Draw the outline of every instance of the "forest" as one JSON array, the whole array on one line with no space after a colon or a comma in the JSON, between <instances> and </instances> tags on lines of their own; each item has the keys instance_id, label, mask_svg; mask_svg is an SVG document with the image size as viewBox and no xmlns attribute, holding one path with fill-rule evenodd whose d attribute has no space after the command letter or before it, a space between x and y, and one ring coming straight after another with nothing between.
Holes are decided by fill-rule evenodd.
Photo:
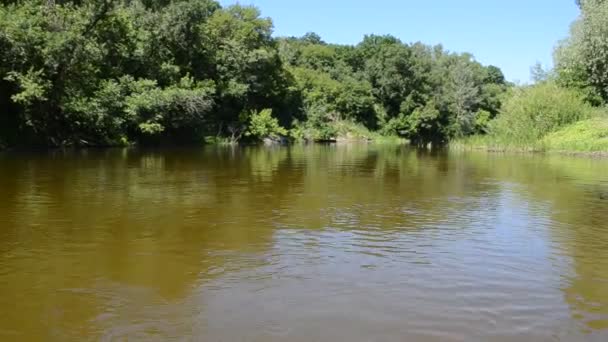
<instances>
[{"instance_id":1,"label":"forest","mask_svg":"<svg viewBox=\"0 0 608 342\"><path fill-rule=\"evenodd\" d=\"M557 44L554 70L533 69L535 85L515 85L507 82L499 67L478 63L472 54L451 52L440 46L431 46L418 42L408 43L389 35L366 35L356 46L332 44L313 32L300 37L274 37L272 19L264 17L256 7L237 5L223 7L213 0L90 0L68 1L38 0L0 1L0 147L39 146L84 146L173 145L213 143L253 143L266 138L314 141L337 139L372 139L399 136L418 146L443 145L451 141L481 145L501 144L534 147L550 138L566 146L580 142L580 125L596 130L605 123L603 107L608 99L608 4L600 0L580 0L581 16L572 26L570 37ZM607 129L587 133L600 140L608 134ZM563 129L575 130L574 135L558 131ZM605 148L596 143L591 148Z\"/></svg>"}]
</instances>

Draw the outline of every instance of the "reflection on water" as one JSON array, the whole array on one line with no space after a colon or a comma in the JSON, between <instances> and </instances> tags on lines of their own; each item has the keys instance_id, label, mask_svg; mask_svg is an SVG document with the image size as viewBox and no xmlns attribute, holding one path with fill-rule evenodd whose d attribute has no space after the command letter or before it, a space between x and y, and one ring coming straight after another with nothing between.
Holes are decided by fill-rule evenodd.
<instances>
[{"instance_id":1,"label":"reflection on water","mask_svg":"<svg viewBox=\"0 0 608 342\"><path fill-rule=\"evenodd\" d=\"M398 146L345 145L341 146L297 146L286 148L213 148L182 150L95 150L0 154L0 290L0 340L112 340L303 341L319 340L380 341L408 340L425 341L604 341L608 339L608 160L490 154L454 154L421 152Z\"/></svg>"}]
</instances>

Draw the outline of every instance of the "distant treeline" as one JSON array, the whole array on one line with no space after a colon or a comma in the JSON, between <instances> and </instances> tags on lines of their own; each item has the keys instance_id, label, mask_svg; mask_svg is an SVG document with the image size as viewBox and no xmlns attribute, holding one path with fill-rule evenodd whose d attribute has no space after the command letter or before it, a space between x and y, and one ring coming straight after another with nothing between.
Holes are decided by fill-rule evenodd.
<instances>
[{"instance_id":1,"label":"distant treeline","mask_svg":"<svg viewBox=\"0 0 608 342\"><path fill-rule=\"evenodd\" d=\"M498 67L480 65L470 54L449 53L440 46L404 43L392 36L367 36L356 46L327 44L314 32L299 38L273 38L271 19L262 17L256 8L237 5L224 8L212 0L171 1L167 0L136 0L132 1L86 0L77 1L28 0L24 1L3 1L0 10L0 145L112 145L134 143L202 143L204 138L257 140L264 135L289 135L298 139L325 139L341 134L336 127L356 127L387 135L402 135L416 142L445 142L448 138L481 132L488 121L498 113L507 84Z\"/></svg>"},{"instance_id":2,"label":"distant treeline","mask_svg":"<svg viewBox=\"0 0 608 342\"><path fill-rule=\"evenodd\" d=\"M272 20L263 17L255 7L236 5L224 8L212 0L83 0L77 1L41 0L5 1L0 6L0 146L98 146L136 144L200 144L206 141L253 141L267 137L288 136L294 139L324 139L351 135L402 136L417 144L443 144L451 139L492 132L504 102L516 95L498 67L481 65L470 54L449 52L439 46L403 42L392 36L368 35L356 46L329 44L313 32L300 37L274 38ZM601 105L608 96L606 85L608 58L594 49L605 40L585 48L586 34L601 35L608 32L575 24L573 37L559 47L559 72L543 74L541 82L552 82L576 91L588 104ZM607 7L597 0L583 0L581 5L596 22L605 23Z\"/></svg>"}]
</instances>

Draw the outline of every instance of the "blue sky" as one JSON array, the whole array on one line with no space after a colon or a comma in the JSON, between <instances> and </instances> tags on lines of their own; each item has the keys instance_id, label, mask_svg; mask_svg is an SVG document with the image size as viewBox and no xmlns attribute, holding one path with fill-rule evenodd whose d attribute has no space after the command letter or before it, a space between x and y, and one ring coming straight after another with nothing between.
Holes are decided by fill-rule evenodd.
<instances>
[{"instance_id":1,"label":"blue sky","mask_svg":"<svg viewBox=\"0 0 608 342\"><path fill-rule=\"evenodd\" d=\"M366 33L391 34L406 42L421 41L428 44L441 44L450 51L471 52L481 63L498 65L510 81L528 82L530 77L530 67L538 61L545 66L551 66L553 48L558 41L567 36L570 24L579 14L574 0L365 0L240 0L240 4L252 4L261 9L262 15L273 18L276 36L300 36L310 31L320 34L324 40L331 43L357 44ZM234 4L236 0L219 0L222 5Z\"/></svg>"}]
</instances>

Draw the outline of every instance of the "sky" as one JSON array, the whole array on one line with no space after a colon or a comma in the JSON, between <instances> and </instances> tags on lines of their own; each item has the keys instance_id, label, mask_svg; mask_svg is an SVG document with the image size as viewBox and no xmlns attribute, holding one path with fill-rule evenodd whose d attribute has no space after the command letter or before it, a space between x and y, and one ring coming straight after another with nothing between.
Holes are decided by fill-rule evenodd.
<instances>
[{"instance_id":1,"label":"sky","mask_svg":"<svg viewBox=\"0 0 608 342\"><path fill-rule=\"evenodd\" d=\"M509 81L527 83L530 79L530 67L538 62L547 67L551 67L553 50L558 41L567 37L571 22L575 20L579 12L574 0L342 0L238 0L242 5L254 5L260 9L263 16L273 18L275 36L301 36L308 32L317 32L327 43L354 44L360 42L365 34L391 34L408 43L419 41L430 45L441 44L447 49L456 52L471 52L480 63L496 65L501 68ZM219 0L222 5L235 4L236 0Z\"/></svg>"}]
</instances>

